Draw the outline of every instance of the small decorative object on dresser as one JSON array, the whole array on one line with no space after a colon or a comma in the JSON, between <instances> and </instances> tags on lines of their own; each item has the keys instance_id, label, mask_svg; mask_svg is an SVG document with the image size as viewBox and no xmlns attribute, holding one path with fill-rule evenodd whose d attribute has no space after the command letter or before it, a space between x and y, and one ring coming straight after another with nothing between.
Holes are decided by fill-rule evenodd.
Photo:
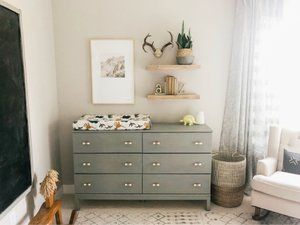
<instances>
[{"instance_id":1,"label":"small decorative object on dresser","mask_svg":"<svg viewBox=\"0 0 300 225\"><path fill-rule=\"evenodd\" d=\"M171 40L164 45L163 45L161 49L155 47L154 45L154 41L151 43L147 42L147 39L152 36L149 34L148 33L144 39L144 42L142 46L142 47L144 51L144 52L148 52L145 49L146 46L148 46L152 49L153 53L153 54L156 58L160 58L163 54L164 50L169 46L174 47L173 36L171 32L169 30L168 33L170 34Z\"/></svg>"},{"instance_id":2,"label":"small decorative object on dresser","mask_svg":"<svg viewBox=\"0 0 300 225\"><path fill-rule=\"evenodd\" d=\"M181 123L182 121L185 126L187 126L185 125L191 126L195 124L196 122L194 116L190 115L185 115L182 120L180 120Z\"/></svg>"},{"instance_id":3,"label":"small decorative object on dresser","mask_svg":"<svg viewBox=\"0 0 300 225\"><path fill-rule=\"evenodd\" d=\"M196 117L196 124L203 125L201 124L205 124L205 118L204 113L205 112L202 111L198 112L198 113Z\"/></svg>"},{"instance_id":4,"label":"small decorative object on dresser","mask_svg":"<svg viewBox=\"0 0 300 225\"><path fill-rule=\"evenodd\" d=\"M92 98L94 104L134 104L134 55L133 48L134 44L132 39L99 39L99 40L90 40L91 53L92 75Z\"/></svg>"},{"instance_id":5,"label":"small decorative object on dresser","mask_svg":"<svg viewBox=\"0 0 300 225\"><path fill-rule=\"evenodd\" d=\"M73 130L73 137L74 168L75 188L75 194L79 208L79 199L120 200L205 200L207 203L207 210L210 210L211 156L211 147L212 131L207 125L195 126L183 126L177 123L171 124L157 124L153 123L150 130L110 131L91 131Z\"/></svg>"},{"instance_id":6,"label":"small decorative object on dresser","mask_svg":"<svg viewBox=\"0 0 300 225\"><path fill-rule=\"evenodd\" d=\"M176 41L178 48L177 55L176 60L177 58L177 64L184 65L189 65L193 63L194 57L192 53L192 48L193 44L192 42L190 30L187 36L185 33L184 20L182 23L182 30L180 34L179 32L177 39L177 43Z\"/></svg>"}]
</instances>

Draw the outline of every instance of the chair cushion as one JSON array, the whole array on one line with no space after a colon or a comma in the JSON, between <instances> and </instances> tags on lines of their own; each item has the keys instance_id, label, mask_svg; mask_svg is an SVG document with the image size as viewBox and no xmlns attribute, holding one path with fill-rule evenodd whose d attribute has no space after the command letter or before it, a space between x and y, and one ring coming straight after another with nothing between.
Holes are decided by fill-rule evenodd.
<instances>
[{"instance_id":1,"label":"chair cushion","mask_svg":"<svg viewBox=\"0 0 300 225\"><path fill-rule=\"evenodd\" d=\"M298 143L294 141L290 143L291 144L285 145L283 146L281 150L280 148L278 154L278 165L277 170L278 170L282 171L283 169L284 153L285 150L296 153L299 153L300 155L300 146L297 144L296 146L295 143Z\"/></svg>"},{"instance_id":2,"label":"chair cushion","mask_svg":"<svg viewBox=\"0 0 300 225\"><path fill-rule=\"evenodd\" d=\"M257 191L277 197L288 200L295 201L300 203L300 175L278 171L269 176L257 175L253 177L252 184L252 188Z\"/></svg>"},{"instance_id":3,"label":"chair cushion","mask_svg":"<svg viewBox=\"0 0 300 225\"><path fill-rule=\"evenodd\" d=\"M277 170L281 171L283 168L283 161L284 149L290 150L294 152L299 152L300 154L300 132L286 129L282 129L280 137L280 142L278 152L278 161Z\"/></svg>"},{"instance_id":4,"label":"chair cushion","mask_svg":"<svg viewBox=\"0 0 300 225\"><path fill-rule=\"evenodd\" d=\"M298 153L292 152L285 149L284 151L283 164L283 169L282 171L290 173L292 173L300 175L300 154Z\"/></svg>"}]
</instances>

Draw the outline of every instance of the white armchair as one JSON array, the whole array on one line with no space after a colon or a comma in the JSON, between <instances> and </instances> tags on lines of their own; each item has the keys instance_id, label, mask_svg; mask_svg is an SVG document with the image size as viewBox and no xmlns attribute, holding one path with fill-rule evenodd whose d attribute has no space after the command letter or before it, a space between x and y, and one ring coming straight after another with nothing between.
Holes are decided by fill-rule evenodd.
<instances>
[{"instance_id":1,"label":"white armchair","mask_svg":"<svg viewBox=\"0 0 300 225\"><path fill-rule=\"evenodd\" d=\"M259 218L261 208L300 219L300 175L282 172L283 156L283 149L287 146L296 147L300 151L300 133L298 132L286 130L281 130L277 127L271 127L269 139L268 154L267 158L258 161L257 168L257 175L253 177L252 184L251 203L255 208L255 214L253 218Z\"/></svg>"}]
</instances>

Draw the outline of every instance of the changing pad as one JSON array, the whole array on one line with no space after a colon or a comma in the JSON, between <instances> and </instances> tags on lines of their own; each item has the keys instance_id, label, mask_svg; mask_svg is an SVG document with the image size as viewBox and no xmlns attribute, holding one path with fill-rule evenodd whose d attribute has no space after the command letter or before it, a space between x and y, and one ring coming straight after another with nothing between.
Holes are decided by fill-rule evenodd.
<instances>
[{"instance_id":1,"label":"changing pad","mask_svg":"<svg viewBox=\"0 0 300 225\"><path fill-rule=\"evenodd\" d=\"M109 114L107 115L84 115L78 119L79 120L73 122L73 129L76 130L141 130L150 129L151 127L151 123L150 116L146 114L119 115Z\"/></svg>"}]
</instances>

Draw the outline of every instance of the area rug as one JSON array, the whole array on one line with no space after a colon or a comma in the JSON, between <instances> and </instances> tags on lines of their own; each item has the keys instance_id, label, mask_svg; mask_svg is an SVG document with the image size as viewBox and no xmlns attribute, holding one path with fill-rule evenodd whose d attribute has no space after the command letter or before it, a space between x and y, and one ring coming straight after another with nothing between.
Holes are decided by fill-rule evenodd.
<instances>
[{"instance_id":1,"label":"area rug","mask_svg":"<svg viewBox=\"0 0 300 225\"><path fill-rule=\"evenodd\" d=\"M157 224L177 224L211 224L215 225L222 224L291 224L300 225L300 220L275 213L270 213L263 221L255 221L251 218L253 211L252 207L250 205L250 200L246 198L240 207L229 209L213 205L211 211L204 211L204 205L199 204L199 202L177 201L161 202L157 201L137 202L104 202L92 204L93 205L83 206L76 221L76 225L86 225L97 224L101 225L114 224L128 224L132 225Z\"/></svg>"}]
</instances>

